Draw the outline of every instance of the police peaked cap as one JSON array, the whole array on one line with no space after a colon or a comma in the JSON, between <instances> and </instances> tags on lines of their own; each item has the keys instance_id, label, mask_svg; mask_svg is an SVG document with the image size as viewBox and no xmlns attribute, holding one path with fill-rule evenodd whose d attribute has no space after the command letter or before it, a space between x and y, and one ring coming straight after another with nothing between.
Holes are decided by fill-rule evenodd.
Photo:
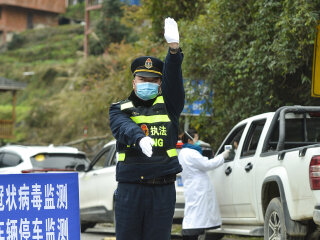
<instances>
[{"instance_id":1,"label":"police peaked cap","mask_svg":"<svg viewBox=\"0 0 320 240\"><path fill-rule=\"evenodd\" d=\"M162 77L163 63L160 59L154 57L148 56L144 56L136 58L133 62L132 61L131 68L132 73L135 77L135 75L145 77Z\"/></svg>"}]
</instances>

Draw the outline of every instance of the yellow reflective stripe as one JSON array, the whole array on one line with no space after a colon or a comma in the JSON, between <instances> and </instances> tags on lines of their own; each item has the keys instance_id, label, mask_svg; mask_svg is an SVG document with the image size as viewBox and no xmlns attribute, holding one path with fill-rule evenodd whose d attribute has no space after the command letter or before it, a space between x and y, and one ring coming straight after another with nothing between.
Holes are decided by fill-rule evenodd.
<instances>
[{"instance_id":1,"label":"yellow reflective stripe","mask_svg":"<svg viewBox=\"0 0 320 240\"><path fill-rule=\"evenodd\" d=\"M118 161L124 161L125 159L125 153L119 153L118 157Z\"/></svg>"},{"instance_id":2,"label":"yellow reflective stripe","mask_svg":"<svg viewBox=\"0 0 320 240\"><path fill-rule=\"evenodd\" d=\"M177 156L177 152L176 149L170 149L166 151L168 156L170 157L174 157ZM119 153L118 156L118 161L124 161L125 159L125 153Z\"/></svg>"},{"instance_id":3,"label":"yellow reflective stripe","mask_svg":"<svg viewBox=\"0 0 320 240\"><path fill-rule=\"evenodd\" d=\"M135 70L133 74L135 74L137 72L150 72L158 74L162 76L162 73L158 71L145 69L140 69L142 70Z\"/></svg>"},{"instance_id":4,"label":"yellow reflective stripe","mask_svg":"<svg viewBox=\"0 0 320 240\"><path fill-rule=\"evenodd\" d=\"M164 102L163 96L158 96L160 97L157 97L154 103L153 104L153 105L161 103L163 104Z\"/></svg>"},{"instance_id":5,"label":"yellow reflective stripe","mask_svg":"<svg viewBox=\"0 0 320 240\"><path fill-rule=\"evenodd\" d=\"M167 153L169 157L173 157L177 156L177 152L176 149L171 149L167 150Z\"/></svg>"},{"instance_id":6,"label":"yellow reflective stripe","mask_svg":"<svg viewBox=\"0 0 320 240\"><path fill-rule=\"evenodd\" d=\"M121 104L121 110L128 109L129 108L133 108L134 107L132 103L133 102L126 102L128 103Z\"/></svg>"},{"instance_id":7,"label":"yellow reflective stripe","mask_svg":"<svg viewBox=\"0 0 320 240\"><path fill-rule=\"evenodd\" d=\"M131 118L134 122L138 124L143 123L151 123L166 122L170 122L168 115L154 115L150 116L132 116Z\"/></svg>"}]
</instances>

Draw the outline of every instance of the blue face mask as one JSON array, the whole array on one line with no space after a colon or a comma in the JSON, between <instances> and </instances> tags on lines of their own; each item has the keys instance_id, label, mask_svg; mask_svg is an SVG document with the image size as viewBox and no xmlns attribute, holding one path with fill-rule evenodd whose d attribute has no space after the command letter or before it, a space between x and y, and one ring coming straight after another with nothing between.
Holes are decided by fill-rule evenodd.
<instances>
[{"instance_id":1,"label":"blue face mask","mask_svg":"<svg viewBox=\"0 0 320 240\"><path fill-rule=\"evenodd\" d=\"M155 83L146 82L144 83L140 83L136 84L137 92L137 96L143 100L149 100L155 98L158 94L159 85Z\"/></svg>"},{"instance_id":2,"label":"blue face mask","mask_svg":"<svg viewBox=\"0 0 320 240\"><path fill-rule=\"evenodd\" d=\"M201 144L199 140L193 144L196 146L200 146Z\"/></svg>"}]
</instances>

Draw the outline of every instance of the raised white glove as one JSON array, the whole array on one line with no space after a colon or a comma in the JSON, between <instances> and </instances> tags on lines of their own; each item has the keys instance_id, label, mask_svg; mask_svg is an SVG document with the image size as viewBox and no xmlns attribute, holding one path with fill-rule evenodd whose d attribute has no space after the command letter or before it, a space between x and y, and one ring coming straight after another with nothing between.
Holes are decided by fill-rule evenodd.
<instances>
[{"instance_id":1,"label":"raised white glove","mask_svg":"<svg viewBox=\"0 0 320 240\"><path fill-rule=\"evenodd\" d=\"M139 145L142 150L142 151L146 156L151 157L153 152L152 151L152 147L154 144L154 140L152 138L148 137L144 137L140 140Z\"/></svg>"},{"instance_id":2,"label":"raised white glove","mask_svg":"<svg viewBox=\"0 0 320 240\"><path fill-rule=\"evenodd\" d=\"M223 158L226 159L229 157L230 150L225 150L222 154Z\"/></svg>"},{"instance_id":3,"label":"raised white glove","mask_svg":"<svg viewBox=\"0 0 320 240\"><path fill-rule=\"evenodd\" d=\"M177 22L172 18L169 17L165 19L164 34L165 40L166 38L167 43L179 43L179 35Z\"/></svg>"}]
</instances>

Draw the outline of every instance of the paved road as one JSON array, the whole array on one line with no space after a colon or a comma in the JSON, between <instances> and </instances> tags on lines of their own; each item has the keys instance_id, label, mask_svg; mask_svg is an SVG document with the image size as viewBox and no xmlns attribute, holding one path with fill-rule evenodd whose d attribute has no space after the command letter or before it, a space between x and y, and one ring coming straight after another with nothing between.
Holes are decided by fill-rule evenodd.
<instances>
[{"instance_id":1,"label":"paved road","mask_svg":"<svg viewBox=\"0 0 320 240\"><path fill-rule=\"evenodd\" d=\"M116 240L114 232L114 228L112 226L104 225L98 225L94 228L89 228L86 232L81 234L81 240ZM261 240L264 238L257 238L243 237L229 236L230 235L226 236L221 240ZM182 238L179 233L173 233L171 240L181 240Z\"/></svg>"},{"instance_id":2,"label":"paved road","mask_svg":"<svg viewBox=\"0 0 320 240\"><path fill-rule=\"evenodd\" d=\"M101 225L96 225L96 227L87 229L85 233L81 233L81 240L110 240L115 240L114 233L114 228L112 227Z\"/></svg>"},{"instance_id":3,"label":"paved road","mask_svg":"<svg viewBox=\"0 0 320 240\"><path fill-rule=\"evenodd\" d=\"M81 234L81 240L116 240L113 227L97 225L95 228L91 228L86 230L86 232ZM182 239L180 235L176 234L173 234L171 239L174 240Z\"/></svg>"},{"instance_id":4,"label":"paved road","mask_svg":"<svg viewBox=\"0 0 320 240\"><path fill-rule=\"evenodd\" d=\"M86 232L81 234L81 240L116 240L113 227L97 225L95 228L91 228L86 230ZM182 239L181 236L177 235L178 234L173 234L171 239L174 240Z\"/></svg>"}]
</instances>

